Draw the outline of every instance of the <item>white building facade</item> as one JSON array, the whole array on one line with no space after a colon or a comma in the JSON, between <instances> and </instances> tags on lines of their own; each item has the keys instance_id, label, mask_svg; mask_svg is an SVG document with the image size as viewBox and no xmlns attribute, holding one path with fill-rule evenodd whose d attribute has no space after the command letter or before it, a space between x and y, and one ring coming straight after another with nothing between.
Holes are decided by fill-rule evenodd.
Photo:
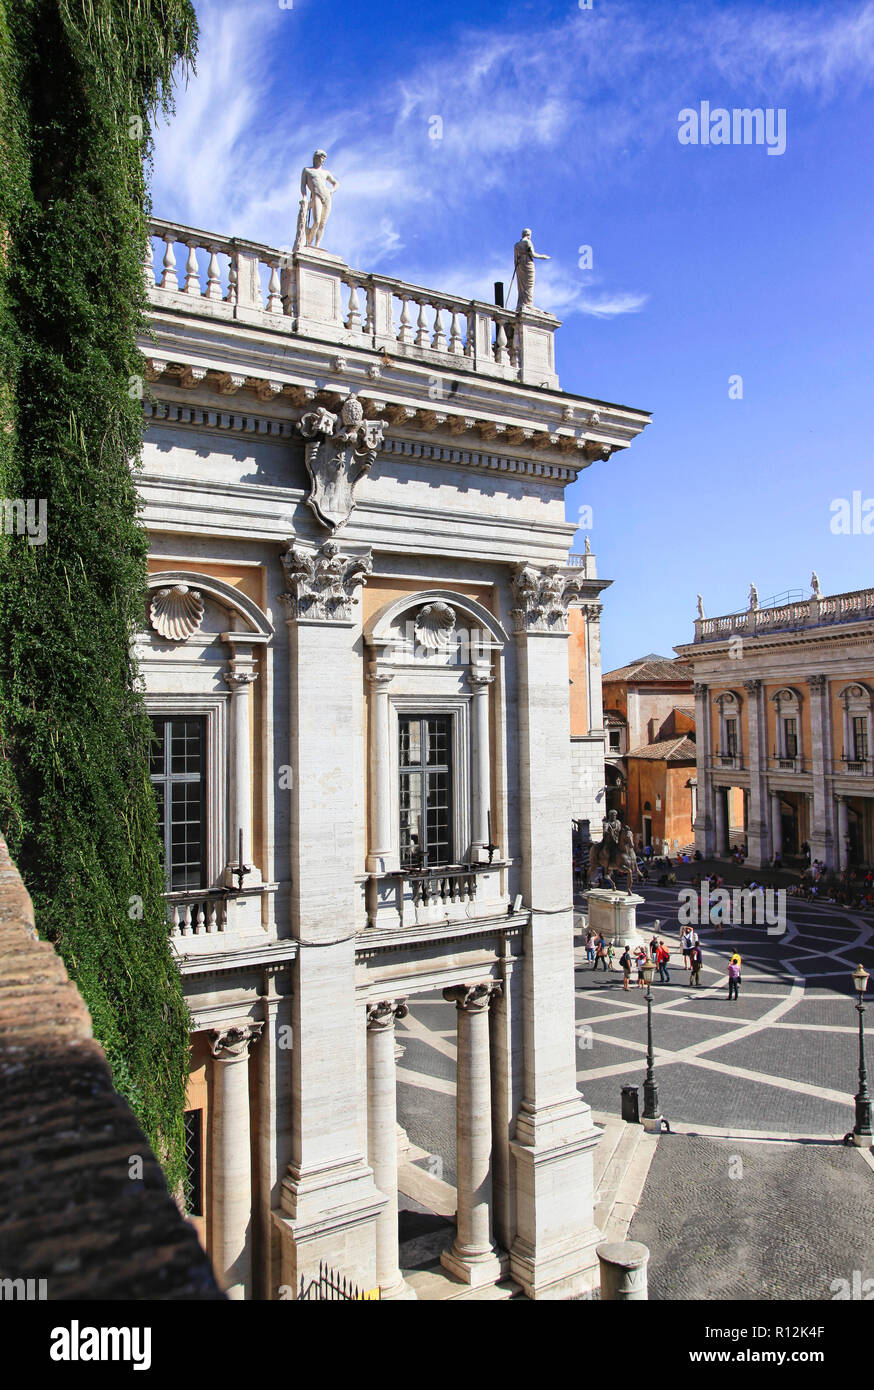
<instances>
[{"instance_id":1,"label":"white building facade","mask_svg":"<svg viewBox=\"0 0 874 1390\"><path fill-rule=\"evenodd\" d=\"M398 1262L395 1020L436 990L457 1005L457 1235L442 1257L447 1273L472 1287L508 1276L533 1298L564 1297L591 1284L598 1233L593 1224L592 1153L599 1136L575 1079L568 608L596 605L603 582L569 561L563 492L583 467L629 445L649 417L561 392L554 364L555 319L534 309L514 313L353 270L315 247L286 256L271 248L156 221L146 269L151 307L143 468L138 481L150 543L150 600L136 647L156 735L152 772L166 842L168 910L193 1026L188 1132L193 1214L221 1280L234 1298L292 1298L323 1262L382 1298L411 1296Z\"/></svg>"}]
</instances>

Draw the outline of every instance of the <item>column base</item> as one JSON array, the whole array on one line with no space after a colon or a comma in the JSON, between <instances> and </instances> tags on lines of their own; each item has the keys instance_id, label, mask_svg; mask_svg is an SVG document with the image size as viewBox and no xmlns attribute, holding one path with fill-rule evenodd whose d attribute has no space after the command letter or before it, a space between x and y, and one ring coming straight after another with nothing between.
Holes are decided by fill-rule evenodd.
<instances>
[{"instance_id":1,"label":"column base","mask_svg":"<svg viewBox=\"0 0 874 1390\"><path fill-rule=\"evenodd\" d=\"M874 1147L874 1133L863 1134L859 1134L853 1131L850 1136L853 1145L862 1148L869 1148Z\"/></svg>"},{"instance_id":2,"label":"column base","mask_svg":"<svg viewBox=\"0 0 874 1390\"><path fill-rule=\"evenodd\" d=\"M642 1116L641 1120L642 1126L645 1132L659 1134L663 1131L664 1119L661 1113L657 1116L653 1117Z\"/></svg>"},{"instance_id":3,"label":"column base","mask_svg":"<svg viewBox=\"0 0 874 1390\"><path fill-rule=\"evenodd\" d=\"M371 1292L376 1286L375 1226L387 1200L373 1185L372 1170L360 1164L342 1164L337 1167L303 1173L290 1169L282 1185L281 1208L271 1214L281 1234L281 1275L285 1298L298 1299L301 1283L317 1277L322 1264L359 1287L364 1292Z\"/></svg>"},{"instance_id":4,"label":"column base","mask_svg":"<svg viewBox=\"0 0 874 1390\"><path fill-rule=\"evenodd\" d=\"M517 1238L510 1252L510 1275L522 1288L526 1296L533 1301L552 1301L567 1300L598 1287L600 1267L596 1248L603 1240L603 1234L593 1225L589 1230L567 1241L564 1247L554 1247L545 1254L538 1254L527 1242Z\"/></svg>"},{"instance_id":5,"label":"column base","mask_svg":"<svg viewBox=\"0 0 874 1390\"><path fill-rule=\"evenodd\" d=\"M394 1284L387 1286L380 1286L380 1301L418 1301L418 1296L402 1277Z\"/></svg>"},{"instance_id":6,"label":"column base","mask_svg":"<svg viewBox=\"0 0 874 1390\"><path fill-rule=\"evenodd\" d=\"M472 1287L482 1287L499 1282L509 1272L510 1262L506 1254L493 1251L484 1255L470 1255L454 1246L450 1250L442 1252L440 1259L441 1265L451 1274Z\"/></svg>"}]
</instances>

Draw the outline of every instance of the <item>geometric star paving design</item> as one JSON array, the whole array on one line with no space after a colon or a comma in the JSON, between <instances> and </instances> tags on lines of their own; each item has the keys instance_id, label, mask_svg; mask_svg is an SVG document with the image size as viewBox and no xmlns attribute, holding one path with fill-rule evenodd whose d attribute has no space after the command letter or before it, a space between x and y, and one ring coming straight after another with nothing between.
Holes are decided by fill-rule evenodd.
<instances>
[{"instance_id":1,"label":"geometric star paving design","mask_svg":"<svg viewBox=\"0 0 874 1390\"><path fill-rule=\"evenodd\" d=\"M836 1138L853 1125L853 1097L857 1087L857 1019L850 976L859 962L874 971L872 916L787 898L787 932L769 937L764 926L726 927L721 935L709 926L698 927L704 958L701 988L690 988L679 948L678 888L634 885L646 901L638 908L638 928L647 939L656 917L662 920L658 932L671 949L671 985L653 984L653 1025L660 1108L667 1119L703 1135L760 1138ZM404 1051L398 1066L398 1118L415 1144L434 1155L440 1177L455 1182L455 1007L436 994L410 997L410 1015L397 1023L397 1039ZM646 1021L643 992L622 990L621 972L593 972L579 943L575 951L578 1085L596 1113L619 1115L622 1083L642 1084L645 1071ZM744 959L739 1002L727 1001L726 967L735 947ZM874 993L868 1018L874 1034Z\"/></svg>"}]
</instances>

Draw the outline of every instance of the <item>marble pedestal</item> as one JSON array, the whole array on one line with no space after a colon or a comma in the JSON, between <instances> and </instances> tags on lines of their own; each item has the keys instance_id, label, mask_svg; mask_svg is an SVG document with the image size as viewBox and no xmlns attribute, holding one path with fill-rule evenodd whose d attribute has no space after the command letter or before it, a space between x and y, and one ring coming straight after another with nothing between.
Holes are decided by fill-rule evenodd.
<instances>
[{"instance_id":1,"label":"marble pedestal","mask_svg":"<svg viewBox=\"0 0 874 1390\"><path fill-rule=\"evenodd\" d=\"M603 935L605 942L620 948L627 944L633 948L640 944L646 945L643 937L636 929L636 912L638 905L646 901L638 894L597 888L582 893L588 904L588 925L595 933Z\"/></svg>"}]
</instances>

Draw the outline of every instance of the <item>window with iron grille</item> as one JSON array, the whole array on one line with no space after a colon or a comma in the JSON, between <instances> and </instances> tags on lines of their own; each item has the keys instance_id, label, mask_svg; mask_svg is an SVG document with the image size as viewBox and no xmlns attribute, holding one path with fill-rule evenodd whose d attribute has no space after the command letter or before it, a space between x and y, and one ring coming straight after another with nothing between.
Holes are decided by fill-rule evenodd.
<instances>
[{"instance_id":1,"label":"window with iron grille","mask_svg":"<svg viewBox=\"0 0 874 1390\"><path fill-rule=\"evenodd\" d=\"M452 718L449 714L431 717L405 716L399 718L399 786L401 867L406 868L428 868L453 863L451 784L451 750Z\"/></svg>"},{"instance_id":2,"label":"window with iron grille","mask_svg":"<svg viewBox=\"0 0 874 1390\"><path fill-rule=\"evenodd\" d=\"M860 761L868 758L868 721L865 715L852 718L853 746L853 758Z\"/></svg>"},{"instance_id":3,"label":"window with iron grille","mask_svg":"<svg viewBox=\"0 0 874 1390\"><path fill-rule=\"evenodd\" d=\"M167 892L206 888L206 778L205 719L153 716L154 738L151 755L151 780L155 790L165 853L165 877Z\"/></svg>"},{"instance_id":4,"label":"window with iron grille","mask_svg":"<svg viewBox=\"0 0 874 1390\"><path fill-rule=\"evenodd\" d=\"M788 717L783 719L784 741L784 757L791 759L795 759L798 755L797 720L793 717Z\"/></svg>"},{"instance_id":5,"label":"window with iron grille","mask_svg":"<svg viewBox=\"0 0 874 1390\"><path fill-rule=\"evenodd\" d=\"M186 1199L187 1215L201 1218L203 1210L203 1109L184 1111L184 1137L186 1172Z\"/></svg>"}]
</instances>

